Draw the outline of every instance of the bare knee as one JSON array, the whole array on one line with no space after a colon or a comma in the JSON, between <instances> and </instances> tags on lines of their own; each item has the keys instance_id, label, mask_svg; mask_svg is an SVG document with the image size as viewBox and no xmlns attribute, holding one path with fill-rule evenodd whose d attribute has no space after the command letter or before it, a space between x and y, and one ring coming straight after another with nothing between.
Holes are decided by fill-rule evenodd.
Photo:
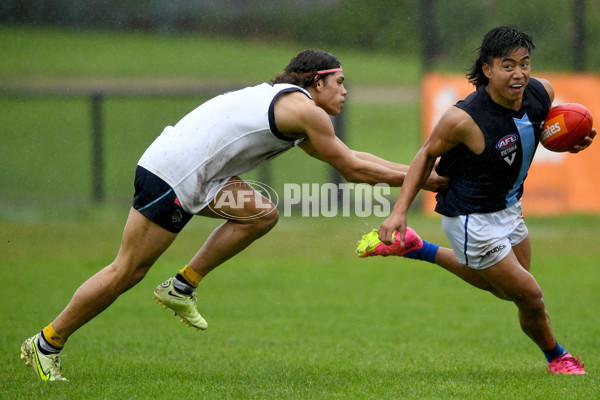
<instances>
[{"instance_id":1,"label":"bare knee","mask_svg":"<svg viewBox=\"0 0 600 400\"><path fill-rule=\"evenodd\" d=\"M538 287L524 294L513 300L521 312L529 315L536 316L540 314L545 312L545 303L543 295L541 288Z\"/></svg>"},{"instance_id":2,"label":"bare knee","mask_svg":"<svg viewBox=\"0 0 600 400\"><path fill-rule=\"evenodd\" d=\"M500 290L499 290L489 283L490 282L485 281L487 282L483 283L479 286L478 287L483 290L488 292L502 300L512 301L510 300L512 300L510 296Z\"/></svg>"},{"instance_id":3,"label":"bare knee","mask_svg":"<svg viewBox=\"0 0 600 400\"><path fill-rule=\"evenodd\" d=\"M270 231L277 223L279 218L279 214L275 206L271 204L271 208L265 211L265 213L256 218L249 221L251 223L254 230L260 237Z\"/></svg>"},{"instance_id":4,"label":"bare knee","mask_svg":"<svg viewBox=\"0 0 600 400\"><path fill-rule=\"evenodd\" d=\"M135 269L130 275L128 280L130 284L130 287L132 287L141 281L146 275L152 265L153 264L149 264L145 265L142 265Z\"/></svg>"},{"instance_id":5,"label":"bare knee","mask_svg":"<svg viewBox=\"0 0 600 400\"><path fill-rule=\"evenodd\" d=\"M106 268L112 273L112 280L114 289L120 293L127 291L141 281L145 276L153 264L152 262L139 263L134 265L123 261L118 258Z\"/></svg>"}]
</instances>

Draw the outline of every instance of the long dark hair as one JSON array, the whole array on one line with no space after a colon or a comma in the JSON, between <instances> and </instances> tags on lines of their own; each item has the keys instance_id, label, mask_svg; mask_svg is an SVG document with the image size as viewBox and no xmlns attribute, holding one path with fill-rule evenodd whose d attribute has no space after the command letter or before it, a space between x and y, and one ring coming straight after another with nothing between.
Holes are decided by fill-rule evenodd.
<instances>
[{"instance_id":1,"label":"long dark hair","mask_svg":"<svg viewBox=\"0 0 600 400\"><path fill-rule=\"evenodd\" d=\"M329 73L317 74L317 71L324 71L342 67L339 59L332 54L319 50L304 50L294 57L286 67L283 73L279 73L271 80L270 84L283 83L288 83L307 88L313 85L317 76L323 78Z\"/></svg>"},{"instance_id":2,"label":"long dark hair","mask_svg":"<svg viewBox=\"0 0 600 400\"><path fill-rule=\"evenodd\" d=\"M466 76L469 81L477 87L488 85L488 79L483 72L482 68L484 63L492 65L494 59L503 57L520 47L526 48L530 54L535 48L531 37L522 31L514 27L506 26L502 26L493 29L486 34L483 38L478 57L470 71Z\"/></svg>"}]
</instances>

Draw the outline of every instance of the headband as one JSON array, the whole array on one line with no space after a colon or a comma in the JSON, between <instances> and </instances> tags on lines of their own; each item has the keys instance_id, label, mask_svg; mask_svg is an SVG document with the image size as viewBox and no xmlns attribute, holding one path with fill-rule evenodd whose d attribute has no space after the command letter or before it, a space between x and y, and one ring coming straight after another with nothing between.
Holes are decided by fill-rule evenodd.
<instances>
[{"instance_id":1,"label":"headband","mask_svg":"<svg viewBox=\"0 0 600 400\"><path fill-rule=\"evenodd\" d=\"M334 72L341 72L342 70L341 66L340 68L336 68L323 70L317 71L317 74L320 75L321 75Z\"/></svg>"}]
</instances>

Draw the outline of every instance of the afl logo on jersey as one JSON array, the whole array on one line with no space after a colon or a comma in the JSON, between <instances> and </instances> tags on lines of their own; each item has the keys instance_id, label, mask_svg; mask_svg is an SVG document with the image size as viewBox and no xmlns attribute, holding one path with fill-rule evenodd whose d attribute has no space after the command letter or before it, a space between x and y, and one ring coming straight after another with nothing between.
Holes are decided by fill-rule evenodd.
<instances>
[{"instance_id":1,"label":"afl logo on jersey","mask_svg":"<svg viewBox=\"0 0 600 400\"><path fill-rule=\"evenodd\" d=\"M511 135L507 135L498 141L495 147L499 150L503 150L508 148L516 144L519 138L516 134L509 134Z\"/></svg>"}]
</instances>

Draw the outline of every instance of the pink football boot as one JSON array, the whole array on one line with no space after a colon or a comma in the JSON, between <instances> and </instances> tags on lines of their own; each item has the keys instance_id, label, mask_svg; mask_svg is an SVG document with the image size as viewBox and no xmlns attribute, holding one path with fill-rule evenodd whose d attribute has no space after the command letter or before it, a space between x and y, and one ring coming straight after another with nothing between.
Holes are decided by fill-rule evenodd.
<instances>
[{"instance_id":1,"label":"pink football boot","mask_svg":"<svg viewBox=\"0 0 600 400\"><path fill-rule=\"evenodd\" d=\"M382 256L403 256L410 252L417 251L423 247L423 241L415 231L410 228L407 228L405 239L405 247L400 246L399 232L394 232L395 242L388 246L380 241L376 230L374 230L362 237L357 246L356 253L361 257L366 257L379 255Z\"/></svg>"},{"instance_id":2,"label":"pink football boot","mask_svg":"<svg viewBox=\"0 0 600 400\"><path fill-rule=\"evenodd\" d=\"M569 374L582 375L587 373L584 370L584 364L581 360L580 356L573 357L570 353L566 354L547 363L547 371L556 374Z\"/></svg>"}]
</instances>

